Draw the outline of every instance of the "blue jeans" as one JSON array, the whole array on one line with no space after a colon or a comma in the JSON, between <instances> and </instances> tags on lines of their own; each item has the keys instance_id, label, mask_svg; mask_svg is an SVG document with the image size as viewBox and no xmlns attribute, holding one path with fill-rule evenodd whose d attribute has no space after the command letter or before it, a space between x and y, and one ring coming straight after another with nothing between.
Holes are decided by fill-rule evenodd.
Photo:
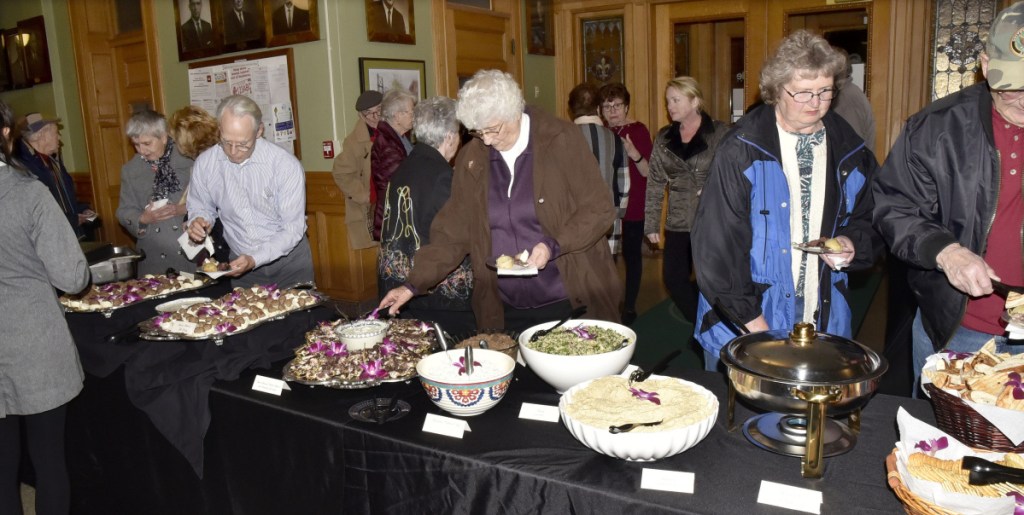
<instances>
[{"instance_id":1,"label":"blue jeans","mask_svg":"<svg viewBox=\"0 0 1024 515\"><path fill-rule=\"evenodd\" d=\"M976 331L960 326L943 350L948 351L970 353L976 352L994 337L996 341L996 353L1020 354L1024 351L1024 345L1009 345L1007 336L999 335L992 335ZM920 311L919 309L913 323L913 344L912 348L915 385L920 386L921 371L928 356L936 352L930 339L924 329ZM918 396L919 388L914 388L914 398Z\"/></svg>"},{"instance_id":2,"label":"blue jeans","mask_svg":"<svg viewBox=\"0 0 1024 515\"><path fill-rule=\"evenodd\" d=\"M704 370L713 372L720 371L721 366L720 361L720 353L712 353L704 349Z\"/></svg>"}]
</instances>

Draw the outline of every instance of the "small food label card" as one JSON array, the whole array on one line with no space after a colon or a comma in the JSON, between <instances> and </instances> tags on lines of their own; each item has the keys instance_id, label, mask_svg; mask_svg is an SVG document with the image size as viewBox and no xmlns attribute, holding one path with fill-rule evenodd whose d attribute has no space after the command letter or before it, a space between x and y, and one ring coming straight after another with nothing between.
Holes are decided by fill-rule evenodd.
<instances>
[{"instance_id":1,"label":"small food label card","mask_svg":"<svg viewBox=\"0 0 1024 515\"><path fill-rule=\"evenodd\" d=\"M253 390L280 396L283 390L290 390L286 382L282 380L266 377L258 374L255 378L252 388Z\"/></svg>"},{"instance_id":2,"label":"small food label card","mask_svg":"<svg viewBox=\"0 0 1024 515\"><path fill-rule=\"evenodd\" d=\"M645 489L692 494L694 491L694 481L695 477L693 473L686 472L644 468L642 474L640 488Z\"/></svg>"},{"instance_id":3,"label":"small food label card","mask_svg":"<svg viewBox=\"0 0 1024 515\"><path fill-rule=\"evenodd\" d=\"M560 417L559 410L557 406L542 405L524 402L521 406L521 410L519 414L519 418L549 422L558 422Z\"/></svg>"},{"instance_id":4,"label":"small food label card","mask_svg":"<svg viewBox=\"0 0 1024 515\"><path fill-rule=\"evenodd\" d=\"M767 504L784 508L816 514L820 514L820 510L823 500L822 493L818 491L786 485L769 481L762 480L758 497L758 503Z\"/></svg>"},{"instance_id":5,"label":"small food label card","mask_svg":"<svg viewBox=\"0 0 1024 515\"><path fill-rule=\"evenodd\" d=\"M426 416L422 430L428 432L461 439L465 431L471 431L467 421L428 413Z\"/></svg>"}]
</instances>

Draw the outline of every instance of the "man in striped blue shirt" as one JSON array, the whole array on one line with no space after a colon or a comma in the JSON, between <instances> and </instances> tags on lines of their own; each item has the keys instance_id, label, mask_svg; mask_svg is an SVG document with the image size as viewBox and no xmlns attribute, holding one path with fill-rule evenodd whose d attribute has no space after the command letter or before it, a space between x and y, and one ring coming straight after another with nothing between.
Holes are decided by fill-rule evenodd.
<instances>
[{"instance_id":1,"label":"man in striped blue shirt","mask_svg":"<svg viewBox=\"0 0 1024 515\"><path fill-rule=\"evenodd\" d=\"M226 98L218 106L217 115L220 126L220 144L205 151L195 160L187 203L189 217L188 232L193 241L200 242L205 239L215 219L220 218L224 228L224 236L231 248L230 276L234 286L250 286L256 284L277 284L285 287L300 282L312 281L314 277L311 252L305 233L305 180L303 167L296 158L273 143L263 139L262 113L258 105L246 96L234 95Z\"/></svg>"}]
</instances>

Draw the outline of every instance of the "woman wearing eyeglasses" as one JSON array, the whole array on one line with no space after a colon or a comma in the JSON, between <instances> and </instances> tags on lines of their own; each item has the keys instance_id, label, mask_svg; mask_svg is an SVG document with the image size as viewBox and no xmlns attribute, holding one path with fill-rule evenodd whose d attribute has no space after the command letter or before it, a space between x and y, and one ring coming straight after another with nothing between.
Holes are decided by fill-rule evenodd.
<instances>
[{"instance_id":1,"label":"woman wearing eyeglasses","mask_svg":"<svg viewBox=\"0 0 1024 515\"><path fill-rule=\"evenodd\" d=\"M696 271L700 292L695 335L705 351L705 368L716 370L720 349L736 335L712 307L717 302L751 330L790 329L795 322L811 322L820 331L851 338L851 312L847 297L847 275L844 270L870 268L882 244L871 225L872 203L868 185L879 165L862 140L841 117L829 111L831 99L838 93L836 79L845 72L845 59L822 38L802 29L785 38L761 70L760 93L765 103L749 112L735 125L720 144L700 200L692 235ZM795 248L794 243L824 243L840 246L834 253L814 255Z\"/></svg>"},{"instance_id":2,"label":"woman wearing eyeglasses","mask_svg":"<svg viewBox=\"0 0 1024 515\"><path fill-rule=\"evenodd\" d=\"M668 212L666 217L663 262L663 280L674 304L689 321L694 322L697 304L697 289L690 281L692 267L691 230L700 194L717 147L728 129L725 124L712 118L703 111L703 94L697 81L690 77L681 76L669 81L665 90L666 107L672 123L659 130L654 142L647 184L644 232L652 245L661 243L662 210L666 189L668 189Z\"/></svg>"},{"instance_id":3,"label":"woman wearing eyeglasses","mask_svg":"<svg viewBox=\"0 0 1024 515\"><path fill-rule=\"evenodd\" d=\"M177 240L183 231L183 220L186 210L184 203L180 202L190 182L193 160L182 155L169 135L167 123L163 115L152 111L140 111L127 120L126 133L138 154L122 166L119 204L116 213L119 222L129 234L137 239L136 248L145 252L145 258L139 262L138 275L161 274L169 268L186 271L194 270L195 266L186 258Z\"/></svg>"},{"instance_id":4,"label":"woman wearing eyeglasses","mask_svg":"<svg viewBox=\"0 0 1024 515\"><path fill-rule=\"evenodd\" d=\"M564 318L578 305L587 305L587 317L617 322L621 290L605 235L616 215L610 188L603 179L596 160L576 125L538 110L527 108L519 84L508 74L494 69L477 72L459 91L457 117L476 137L458 153L450 197L432 222L429 244L420 248L405 285L390 290L379 305L394 313L416 294L426 293L443 279L468 255L471 261L474 279L472 305L478 327L519 331L539 323ZM526 250L528 264L539 269L533 277L505 277L488 267L487 262L502 255L514 256Z\"/></svg>"},{"instance_id":5,"label":"woman wearing eyeglasses","mask_svg":"<svg viewBox=\"0 0 1024 515\"><path fill-rule=\"evenodd\" d=\"M643 265L642 252L644 233L645 200L650 157L652 149L652 140L648 128L641 122L629 119L630 93L622 83L610 83L600 89L601 103L601 114L610 129L622 139L629 160L630 187L626 211L622 225L622 253L626 274L622 323L630 326L637 317L636 304L641 282Z\"/></svg>"}]
</instances>

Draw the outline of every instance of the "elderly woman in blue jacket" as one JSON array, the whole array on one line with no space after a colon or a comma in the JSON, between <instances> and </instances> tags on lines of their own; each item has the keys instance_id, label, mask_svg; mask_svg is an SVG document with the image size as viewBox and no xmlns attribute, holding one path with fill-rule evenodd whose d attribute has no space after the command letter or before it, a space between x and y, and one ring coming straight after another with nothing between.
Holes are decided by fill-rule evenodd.
<instances>
[{"instance_id":1,"label":"elderly woman in blue jacket","mask_svg":"<svg viewBox=\"0 0 1024 515\"><path fill-rule=\"evenodd\" d=\"M751 111L734 126L719 147L701 197L692 234L694 258L700 292L695 336L705 350L705 369L717 370L721 348L737 334L719 319L714 303L736 316L751 332L792 328L794 322L812 322L819 331L851 337L851 310L846 298L847 276L843 269L870 268L882 243L871 226L872 205L868 183L879 165L865 143L842 118L829 111L831 100L839 94L837 78L845 71L845 58L822 38L807 31L799 31L785 38L761 71L760 91L765 104ZM837 253L814 255L795 248L794 242L822 243L827 238L842 248Z\"/></svg>"}]
</instances>

